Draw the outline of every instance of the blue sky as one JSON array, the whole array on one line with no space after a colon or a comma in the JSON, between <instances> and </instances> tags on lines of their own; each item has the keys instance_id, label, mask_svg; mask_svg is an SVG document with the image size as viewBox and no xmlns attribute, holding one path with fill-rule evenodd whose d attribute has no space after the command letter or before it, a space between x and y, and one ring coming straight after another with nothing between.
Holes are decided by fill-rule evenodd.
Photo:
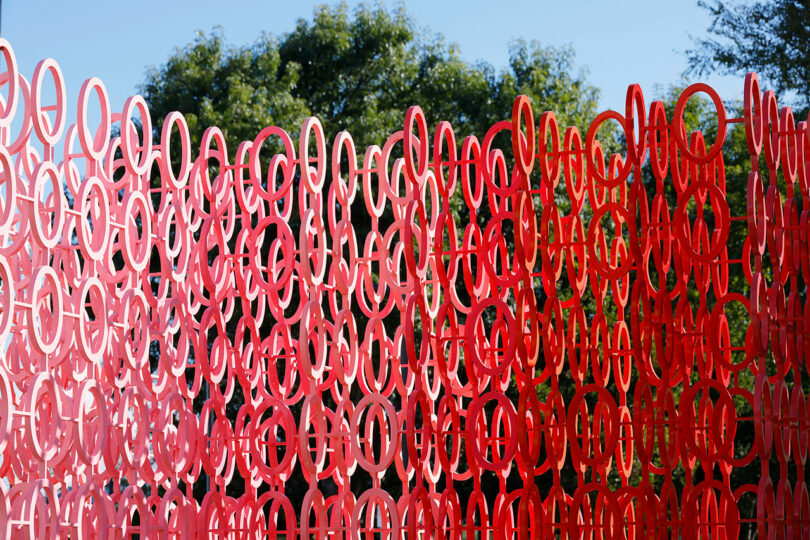
<instances>
[{"instance_id":1,"label":"blue sky","mask_svg":"<svg viewBox=\"0 0 810 540\"><path fill-rule=\"evenodd\" d=\"M601 89L600 108L623 110L626 85L638 81L649 99L656 95L655 85L678 83L686 66L684 51L691 46L689 35L702 36L710 21L705 11L697 7L695 0L602 1L592 0L467 0L463 1L419 0L405 3L418 25L445 36L447 41L458 44L466 60L485 60L498 69L506 67L509 41L514 38L538 39L543 45L573 45L579 66L587 69L589 82ZM89 76L100 76L107 86L113 110L120 110L126 98L136 91L148 65L161 65L175 48L192 41L196 29L207 31L220 24L228 41L236 46L253 42L262 31L277 35L290 31L299 18L310 18L316 5L330 2L262 0L164 0L160 1L84 0L37 1L7 0L2 5L2 36L12 42L21 70L29 79L38 60L49 55L58 61L67 82L69 103L74 106L80 85ZM740 98L742 89L742 77L707 77L725 100ZM397 4L389 1L383 4L391 7Z\"/></svg>"}]
</instances>

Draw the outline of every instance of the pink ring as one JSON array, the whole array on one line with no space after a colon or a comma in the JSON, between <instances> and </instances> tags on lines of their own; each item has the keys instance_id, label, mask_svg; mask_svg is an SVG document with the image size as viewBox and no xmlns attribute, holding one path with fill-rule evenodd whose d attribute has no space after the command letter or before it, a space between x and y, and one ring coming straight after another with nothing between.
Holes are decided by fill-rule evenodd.
<instances>
[{"instance_id":1,"label":"pink ring","mask_svg":"<svg viewBox=\"0 0 810 540\"><path fill-rule=\"evenodd\" d=\"M145 173L150 165L152 152L152 125L148 107L143 97L137 95L129 97L124 105L121 115L121 129L120 142L125 166L130 173L137 176ZM132 120L132 115L136 107L140 113L143 141L139 143L136 129ZM140 161L136 161L136 154L140 154Z\"/></svg>"},{"instance_id":2,"label":"pink ring","mask_svg":"<svg viewBox=\"0 0 810 540\"><path fill-rule=\"evenodd\" d=\"M11 46L6 39L0 37L0 51L3 55L7 66L7 80L10 86L9 93L9 99L7 103L3 103L3 110L0 116L0 127L6 128L10 126L15 115L19 93L18 82L18 76L22 76L18 72L18 68L15 55Z\"/></svg>"},{"instance_id":3,"label":"pink ring","mask_svg":"<svg viewBox=\"0 0 810 540\"><path fill-rule=\"evenodd\" d=\"M94 76L84 82L79 92L77 119L79 141L85 154L94 161L101 161L105 155L108 147L111 130L111 115L108 94L102 81ZM87 128L87 110L90 93L93 89L97 94L101 112L101 120L99 128L93 136Z\"/></svg>"},{"instance_id":4,"label":"pink ring","mask_svg":"<svg viewBox=\"0 0 810 540\"><path fill-rule=\"evenodd\" d=\"M34 130L42 143L47 147L54 147L61 137L65 126L66 92L62 72L55 60L49 58L40 61L35 69L31 84L31 114ZM50 72L54 82L57 102L56 107L57 113L53 128L47 116L42 111L41 101L42 85L42 78L46 70Z\"/></svg>"}]
</instances>

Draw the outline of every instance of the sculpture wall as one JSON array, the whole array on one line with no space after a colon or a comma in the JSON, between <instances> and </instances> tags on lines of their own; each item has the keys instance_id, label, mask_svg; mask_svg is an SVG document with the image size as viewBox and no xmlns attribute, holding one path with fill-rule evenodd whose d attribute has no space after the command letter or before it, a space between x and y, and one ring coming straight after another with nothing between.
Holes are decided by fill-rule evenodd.
<instances>
[{"instance_id":1,"label":"sculpture wall","mask_svg":"<svg viewBox=\"0 0 810 540\"><path fill-rule=\"evenodd\" d=\"M272 125L233 149L216 126L206 130L199 148L191 146L182 111L169 114L159 131L143 99L135 95L114 113L102 81L89 78L80 89L76 118L68 117L62 72L52 59L39 63L30 81L18 70L10 44L0 39L6 70L0 77L0 343L0 537L260 537L279 530L287 537L399 537L493 538L645 538L654 534L735 539L741 531L808 533L806 360L810 357L810 306L807 302L810 139L807 128L750 74L742 85L741 116L734 118L712 88L698 83L683 91L674 110L646 100L637 84L628 89L626 111L601 113L585 130L558 125L554 114L522 97L489 132L465 137L413 106L404 113L403 129L374 147L356 149L347 131L328 141L317 118L307 119L296 136ZM701 96L712 104L713 135L696 132L684 121L684 109ZM726 177L724 154L751 155L744 173ZM731 130L745 130L745 146L734 147ZM43 103L43 87L56 96L56 103Z\"/></svg>"}]
</instances>

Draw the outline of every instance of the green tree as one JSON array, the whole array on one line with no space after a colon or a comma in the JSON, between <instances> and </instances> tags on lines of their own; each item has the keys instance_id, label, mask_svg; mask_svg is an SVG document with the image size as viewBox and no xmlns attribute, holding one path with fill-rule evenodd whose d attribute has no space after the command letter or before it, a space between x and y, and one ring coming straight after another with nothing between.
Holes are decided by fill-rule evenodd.
<instances>
[{"instance_id":1,"label":"green tree","mask_svg":"<svg viewBox=\"0 0 810 540\"><path fill-rule=\"evenodd\" d=\"M741 75L749 71L757 71L773 84L779 93L796 92L796 105L806 111L810 101L810 10L810 3L803 0L761 0L750 2L711 0L701 0L697 3L711 14L712 22L707 30L708 37L695 39L696 49L687 51L690 66L689 71L701 75L719 70L724 73Z\"/></svg>"},{"instance_id":2,"label":"green tree","mask_svg":"<svg viewBox=\"0 0 810 540\"><path fill-rule=\"evenodd\" d=\"M265 125L278 125L294 133L308 114L319 117L328 135L345 129L351 132L359 149L379 143L402 126L405 108L419 103L431 124L443 119L451 122L460 137L474 133L480 135L495 122L508 116L515 94L526 93L531 97L538 112L554 108L561 126L586 124L596 114L598 91L587 82L585 72L575 70L573 49L542 47L536 42L515 41L510 47L510 66L500 73L486 63L471 64L463 59L457 46L446 43L442 36L420 32L403 9L391 13L381 8L359 7L352 16L345 5L317 8L312 21L301 19L293 31L279 38L263 34L252 46L228 47L220 28L206 36L201 31L193 42L175 51L164 65L150 69L140 90L149 104L157 129L168 112L182 110L188 121L193 143L198 142L204 129L212 124L221 127L231 148L243 140L252 140Z\"/></svg>"}]
</instances>

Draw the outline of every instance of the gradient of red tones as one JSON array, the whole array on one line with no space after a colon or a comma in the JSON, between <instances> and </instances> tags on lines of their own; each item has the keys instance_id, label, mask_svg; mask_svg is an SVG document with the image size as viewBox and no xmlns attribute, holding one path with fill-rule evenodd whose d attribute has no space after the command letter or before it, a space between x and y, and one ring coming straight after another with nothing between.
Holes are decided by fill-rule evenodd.
<instances>
[{"instance_id":1,"label":"gradient of red tones","mask_svg":"<svg viewBox=\"0 0 810 540\"><path fill-rule=\"evenodd\" d=\"M744 118L730 118L715 91L700 83L685 89L671 118L659 101L647 105L637 84L628 89L626 111L601 113L585 132L559 126L552 111L535 118L527 98L517 97L510 119L460 141L446 121L431 130L419 106L406 110L403 130L359 154L348 132L340 132L327 156L325 133L316 117L305 120L298 141L276 126L231 149L216 126L206 130L199 152L191 148L183 113L170 113L155 144L147 105L138 95L113 114L102 81L90 78L81 89L76 123L65 117L65 88L56 62L40 62L30 83L17 70L10 44L0 40L7 67L0 80L7 97L0 105L0 338L6 350L0 361L0 537L123 537L138 532L149 537L257 538L272 534L283 520L286 538L359 537L382 529L384 538L450 537L493 531L495 538L587 537L645 538L655 534L736 538L743 520L755 521L761 535L788 530L807 537L810 512L804 473L808 442L807 405L799 379L810 348L810 307L798 279L810 284L808 245L808 194L809 131L749 74L744 85ZM751 158L746 215L730 215L722 155L728 124L743 122ZM715 104L719 136L708 141L684 128L683 106L698 91ZM726 305L740 302L749 315L746 343L729 343ZM610 120L626 135L624 155L605 156L597 130ZM731 474L758 457L763 464L760 482L731 490ZM755 443L746 456L735 455L734 435L742 421L755 424ZM301 508L293 507L284 484L296 470L310 483ZM730 265L741 265L751 289L749 297L727 289ZM742 254L728 254L727 241L733 221L748 229ZM361 208L371 216L371 234L357 239L351 216ZM738 503L744 495L757 498L757 516L739 516ZM235 499L225 492L235 474L245 478L245 494ZM384 475L396 474L403 487L396 498L382 488ZM564 491L560 474L567 462L573 468L578 488ZM225 414L238 385L246 400L233 419ZM201 473L211 480L200 504L190 494ZM363 470L371 486L356 497L349 483ZM482 492L485 470L499 478L499 494ZM453 482L473 482L472 498L461 502ZM559 386L561 376L573 378L574 396L565 400ZM773 452L782 473L775 487L767 466ZM55 86L56 103L41 103L42 85ZM640 181L648 150L654 184ZM338 494L324 496L318 484L331 477ZM676 209L664 197L666 181L678 192ZM100 110L100 126L87 126L89 108ZM740 399L752 405L754 417L739 417ZM739 384L742 371L755 375L752 389ZM671 482L675 470L687 478L681 490ZM285 152L268 156L271 137ZM685 299L690 286L699 293L694 305ZM797 471L794 486L787 479L788 464ZM585 314L585 296L596 311Z\"/></svg>"}]
</instances>

